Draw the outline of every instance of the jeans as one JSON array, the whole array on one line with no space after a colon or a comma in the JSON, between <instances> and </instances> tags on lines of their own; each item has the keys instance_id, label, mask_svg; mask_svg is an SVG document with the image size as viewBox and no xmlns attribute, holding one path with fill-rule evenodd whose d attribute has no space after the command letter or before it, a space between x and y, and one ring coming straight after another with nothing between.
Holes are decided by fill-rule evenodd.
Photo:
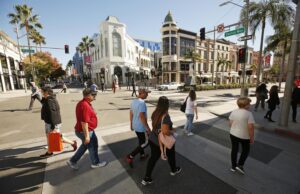
<instances>
[{"instance_id":1,"label":"jeans","mask_svg":"<svg viewBox=\"0 0 300 194\"><path fill-rule=\"evenodd\" d=\"M250 149L250 140L248 139L241 139L237 137L230 134L230 137L232 145L231 156L232 168L235 168L237 165L237 156L239 148L239 143L241 143L242 147L242 151L238 164L239 166L243 166L248 156Z\"/></svg>"},{"instance_id":2,"label":"jeans","mask_svg":"<svg viewBox=\"0 0 300 194\"><path fill-rule=\"evenodd\" d=\"M161 156L161 154L160 147L152 142L153 141L149 141L149 143L151 150L151 156L149 160L148 160L146 173L146 177L152 178L151 177L151 175L155 165L157 161ZM175 145L170 149L166 149L166 153L168 161L170 167L172 172L175 172L176 170L175 150Z\"/></svg>"},{"instance_id":3,"label":"jeans","mask_svg":"<svg viewBox=\"0 0 300 194\"><path fill-rule=\"evenodd\" d=\"M193 124L194 114L186 114L187 119L184 129L188 131L189 132L193 131L192 130Z\"/></svg>"},{"instance_id":4,"label":"jeans","mask_svg":"<svg viewBox=\"0 0 300 194\"><path fill-rule=\"evenodd\" d=\"M136 134L138 138L139 142L139 146L134 149L131 153L130 156L135 157L133 156L137 155L139 152L141 156L144 155L144 147L145 149L148 145L148 139L146 139L146 135L145 132L137 132L136 130Z\"/></svg>"},{"instance_id":5,"label":"jeans","mask_svg":"<svg viewBox=\"0 0 300 194\"><path fill-rule=\"evenodd\" d=\"M76 130L76 136L82 140L82 143L74 155L70 160L72 163L76 164L86 151L87 149L89 152L89 156L92 164L94 165L99 163L100 162L98 154L98 140L96 135L94 131L90 131L89 134L90 138L90 142L86 145L84 143L85 137L83 132L77 132Z\"/></svg>"},{"instance_id":6,"label":"jeans","mask_svg":"<svg viewBox=\"0 0 300 194\"><path fill-rule=\"evenodd\" d=\"M29 109L32 109L33 105L33 104L36 98L40 103L41 101L41 99L39 95L35 95L31 97L30 106L29 104Z\"/></svg>"},{"instance_id":7,"label":"jeans","mask_svg":"<svg viewBox=\"0 0 300 194\"><path fill-rule=\"evenodd\" d=\"M265 107L265 98L261 96L257 96L256 99L256 100L255 108L256 110L261 102L261 108L264 109Z\"/></svg>"}]
</instances>

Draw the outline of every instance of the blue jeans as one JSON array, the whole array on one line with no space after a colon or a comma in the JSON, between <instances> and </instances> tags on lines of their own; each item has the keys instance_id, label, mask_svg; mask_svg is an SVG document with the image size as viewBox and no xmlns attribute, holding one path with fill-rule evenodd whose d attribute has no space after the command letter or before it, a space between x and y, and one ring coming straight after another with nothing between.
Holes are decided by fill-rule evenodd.
<instances>
[{"instance_id":1,"label":"blue jeans","mask_svg":"<svg viewBox=\"0 0 300 194\"><path fill-rule=\"evenodd\" d=\"M194 115L195 114L186 114L187 119L184 129L188 131L189 132L193 131L192 130Z\"/></svg>"},{"instance_id":2,"label":"blue jeans","mask_svg":"<svg viewBox=\"0 0 300 194\"><path fill-rule=\"evenodd\" d=\"M72 163L76 164L86 151L87 149L89 152L89 156L92 164L94 165L99 163L98 148L98 140L96 135L94 131L91 131L89 132L90 140L89 144L85 145L84 143L85 137L83 132L78 132L76 131L75 133L77 137L81 139L82 141L82 143L74 155L70 160Z\"/></svg>"}]
</instances>

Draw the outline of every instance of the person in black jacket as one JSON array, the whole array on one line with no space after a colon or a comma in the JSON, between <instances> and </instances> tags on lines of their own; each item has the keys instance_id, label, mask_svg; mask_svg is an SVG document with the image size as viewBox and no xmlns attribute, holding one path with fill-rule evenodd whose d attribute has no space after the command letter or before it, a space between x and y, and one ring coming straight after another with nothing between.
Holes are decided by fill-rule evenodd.
<instances>
[{"instance_id":1,"label":"person in black jacket","mask_svg":"<svg viewBox=\"0 0 300 194\"><path fill-rule=\"evenodd\" d=\"M267 100L269 110L268 111L264 118L268 119L271 122L275 122L272 119L272 113L276 108L276 106L280 104L280 102L278 94L278 86L274 85L273 85L270 90L269 95L270 93L270 97L268 101Z\"/></svg>"},{"instance_id":2,"label":"person in black jacket","mask_svg":"<svg viewBox=\"0 0 300 194\"><path fill-rule=\"evenodd\" d=\"M299 106L300 104L300 86L297 86L295 83L295 86L293 90L292 97L291 105L292 107L292 118L293 122L297 123L296 122L297 110L297 106Z\"/></svg>"},{"instance_id":3,"label":"person in black jacket","mask_svg":"<svg viewBox=\"0 0 300 194\"><path fill-rule=\"evenodd\" d=\"M61 125L61 121L60 108L57 100L56 99L52 89L49 87L43 87L41 90L43 97L41 101L42 105L41 112L41 119L44 120L45 124L45 130L47 141L47 145L49 144L48 139L48 134L53 131L60 132ZM67 143L71 145L72 145L74 152L77 148L77 143L76 141L72 141L66 138L61 135L61 136L63 143ZM49 157L53 155L53 153L48 151L44 154L40 155L40 157Z\"/></svg>"},{"instance_id":4,"label":"person in black jacket","mask_svg":"<svg viewBox=\"0 0 300 194\"><path fill-rule=\"evenodd\" d=\"M261 103L261 107L264 111L265 103L265 99L268 99L268 92L267 87L265 83L263 83L259 85L256 89L256 98L255 111L257 111L257 109L260 103Z\"/></svg>"}]
</instances>

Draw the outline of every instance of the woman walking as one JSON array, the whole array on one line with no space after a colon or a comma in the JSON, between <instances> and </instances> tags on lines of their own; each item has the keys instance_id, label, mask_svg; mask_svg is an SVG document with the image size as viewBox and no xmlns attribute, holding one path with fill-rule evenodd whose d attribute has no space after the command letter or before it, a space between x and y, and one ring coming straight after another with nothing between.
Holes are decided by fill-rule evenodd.
<instances>
[{"instance_id":1,"label":"woman walking","mask_svg":"<svg viewBox=\"0 0 300 194\"><path fill-rule=\"evenodd\" d=\"M265 99L268 99L268 92L267 87L265 83L263 83L257 87L256 90L256 98L255 111L257 111L257 109L260 103L261 103L261 107L264 111L265 107Z\"/></svg>"},{"instance_id":2,"label":"woman walking","mask_svg":"<svg viewBox=\"0 0 300 194\"><path fill-rule=\"evenodd\" d=\"M56 99L52 89L49 87L43 87L41 90L43 97L41 103L42 101L41 115L41 119L44 120L45 124L45 130L47 141L48 148L49 148L48 135L52 132L60 132L61 125L61 121L60 108L57 100ZM76 141L72 141L66 138L61 135L61 136L63 143L65 143L70 144L73 148L74 152L77 148L77 143ZM40 155L40 157L49 157L53 155L53 153L48 151L44 154Z\"/></svg>"},{"instance_id":3,"label":"woman walking","mask_svg":"<svg viewBox=\"0 0 300 194\"><path fill-rule=\"evenodd\" d=\"M232 166L230 170L234 173L237 169L241 174L245 174L244 169L244 164L248 156L250 150L250 146L254 141L254 124L255 122L252 113L247 109L249 109L251 100L246 97L242 97L237 100L237 104L239 108L235 110L231 113L229 117L230 123L230 137L232 146L231 155L231 160ZM242 146L242 152L239 159L238 164L237 161L237 156L239 148L239 144L243 145Z\"/></svg>"},{"instance_id":4,"label":"woman walking","mask_svg":"<svg viewBox=\"0 0 300 194\"><path fill-rule=\"evenodd\" d=\"M188 136L195 135L192 133L193 121L193 120L196 114L196 121L198 118L197 103L196 98L196 94L194 90L191 90L189 93L189 94L186 101L186 108L185 112L187 119L186 123L184 127L185 133L187 133Z\"/></svg>"},{"instance_id":5,"label":"woman walking","mask_svg":"<svg viewBox=\"0 0 300 194\"><path fill-rule=\"evenodd\" d=\"M159 133L163 133L165 135L173 135L174 131L173 126L173 124L168 113L169 105L169 101L167 97L163 96L159 98L156 108L153 113L151 117L152 121L152 127L153 127L149 137L149 143L151 150L151 156L149 160L147 165L146 174L142 182L143 185L147 185L152 183L152 177L151 179L152 172L157 161L161 156L161 152L158 139ZM181 172L181 168L176 166L175 153L175 143L171 149L166 148L166 154L169 165L171 170L170 175L174 176L179 173Z\"/></svg>"},{"instance_id":6,"label":"woman walking","mask_svg":"<svg viewBox=\"0 0 300 194\"><path fill-rule=\"evenodd\" d=\"M264 117L265 118L269 120L270 122L274 122L276 121L272 120L272 112L276 109L276 105L279 105L280 103L280 102L278 94L278 86L274 85L273 85L270 90L269 95L270 93L270 97L268 101L267 100L269 110L268 111Z\"/></svg>"}]
</instances>

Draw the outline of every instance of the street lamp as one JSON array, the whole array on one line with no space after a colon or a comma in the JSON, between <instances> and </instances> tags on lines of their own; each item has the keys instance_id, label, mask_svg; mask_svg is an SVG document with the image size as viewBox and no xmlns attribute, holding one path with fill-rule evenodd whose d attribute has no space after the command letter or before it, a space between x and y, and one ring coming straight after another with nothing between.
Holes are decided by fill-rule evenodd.
<instances>
[{"instance_id":1,"label":"street lamp","mask_svg":"<svg viewBox=\"0 0 300 194\"><path fill-rule=\"evenodd\" d=\"M248 95L248 88L245 87L246 70L246 66L248 59L247 44L247 40L244 41L244 46L246 50L246 59L244 63L243 62L242 71L242 79L241 93L241 97L244 97ZM245 29L245 37L249 36L248 35L248 29L249 21L248 23L249 11L249 0L244 0L246 8L247 8L246 15L246 19L245 24L246 22ZM232 4L242 8L244 8L244 6L242 6L231 1L227 1L223 3L218 6L223 6L228 4Z\"/></svg>"}]
</instances>

